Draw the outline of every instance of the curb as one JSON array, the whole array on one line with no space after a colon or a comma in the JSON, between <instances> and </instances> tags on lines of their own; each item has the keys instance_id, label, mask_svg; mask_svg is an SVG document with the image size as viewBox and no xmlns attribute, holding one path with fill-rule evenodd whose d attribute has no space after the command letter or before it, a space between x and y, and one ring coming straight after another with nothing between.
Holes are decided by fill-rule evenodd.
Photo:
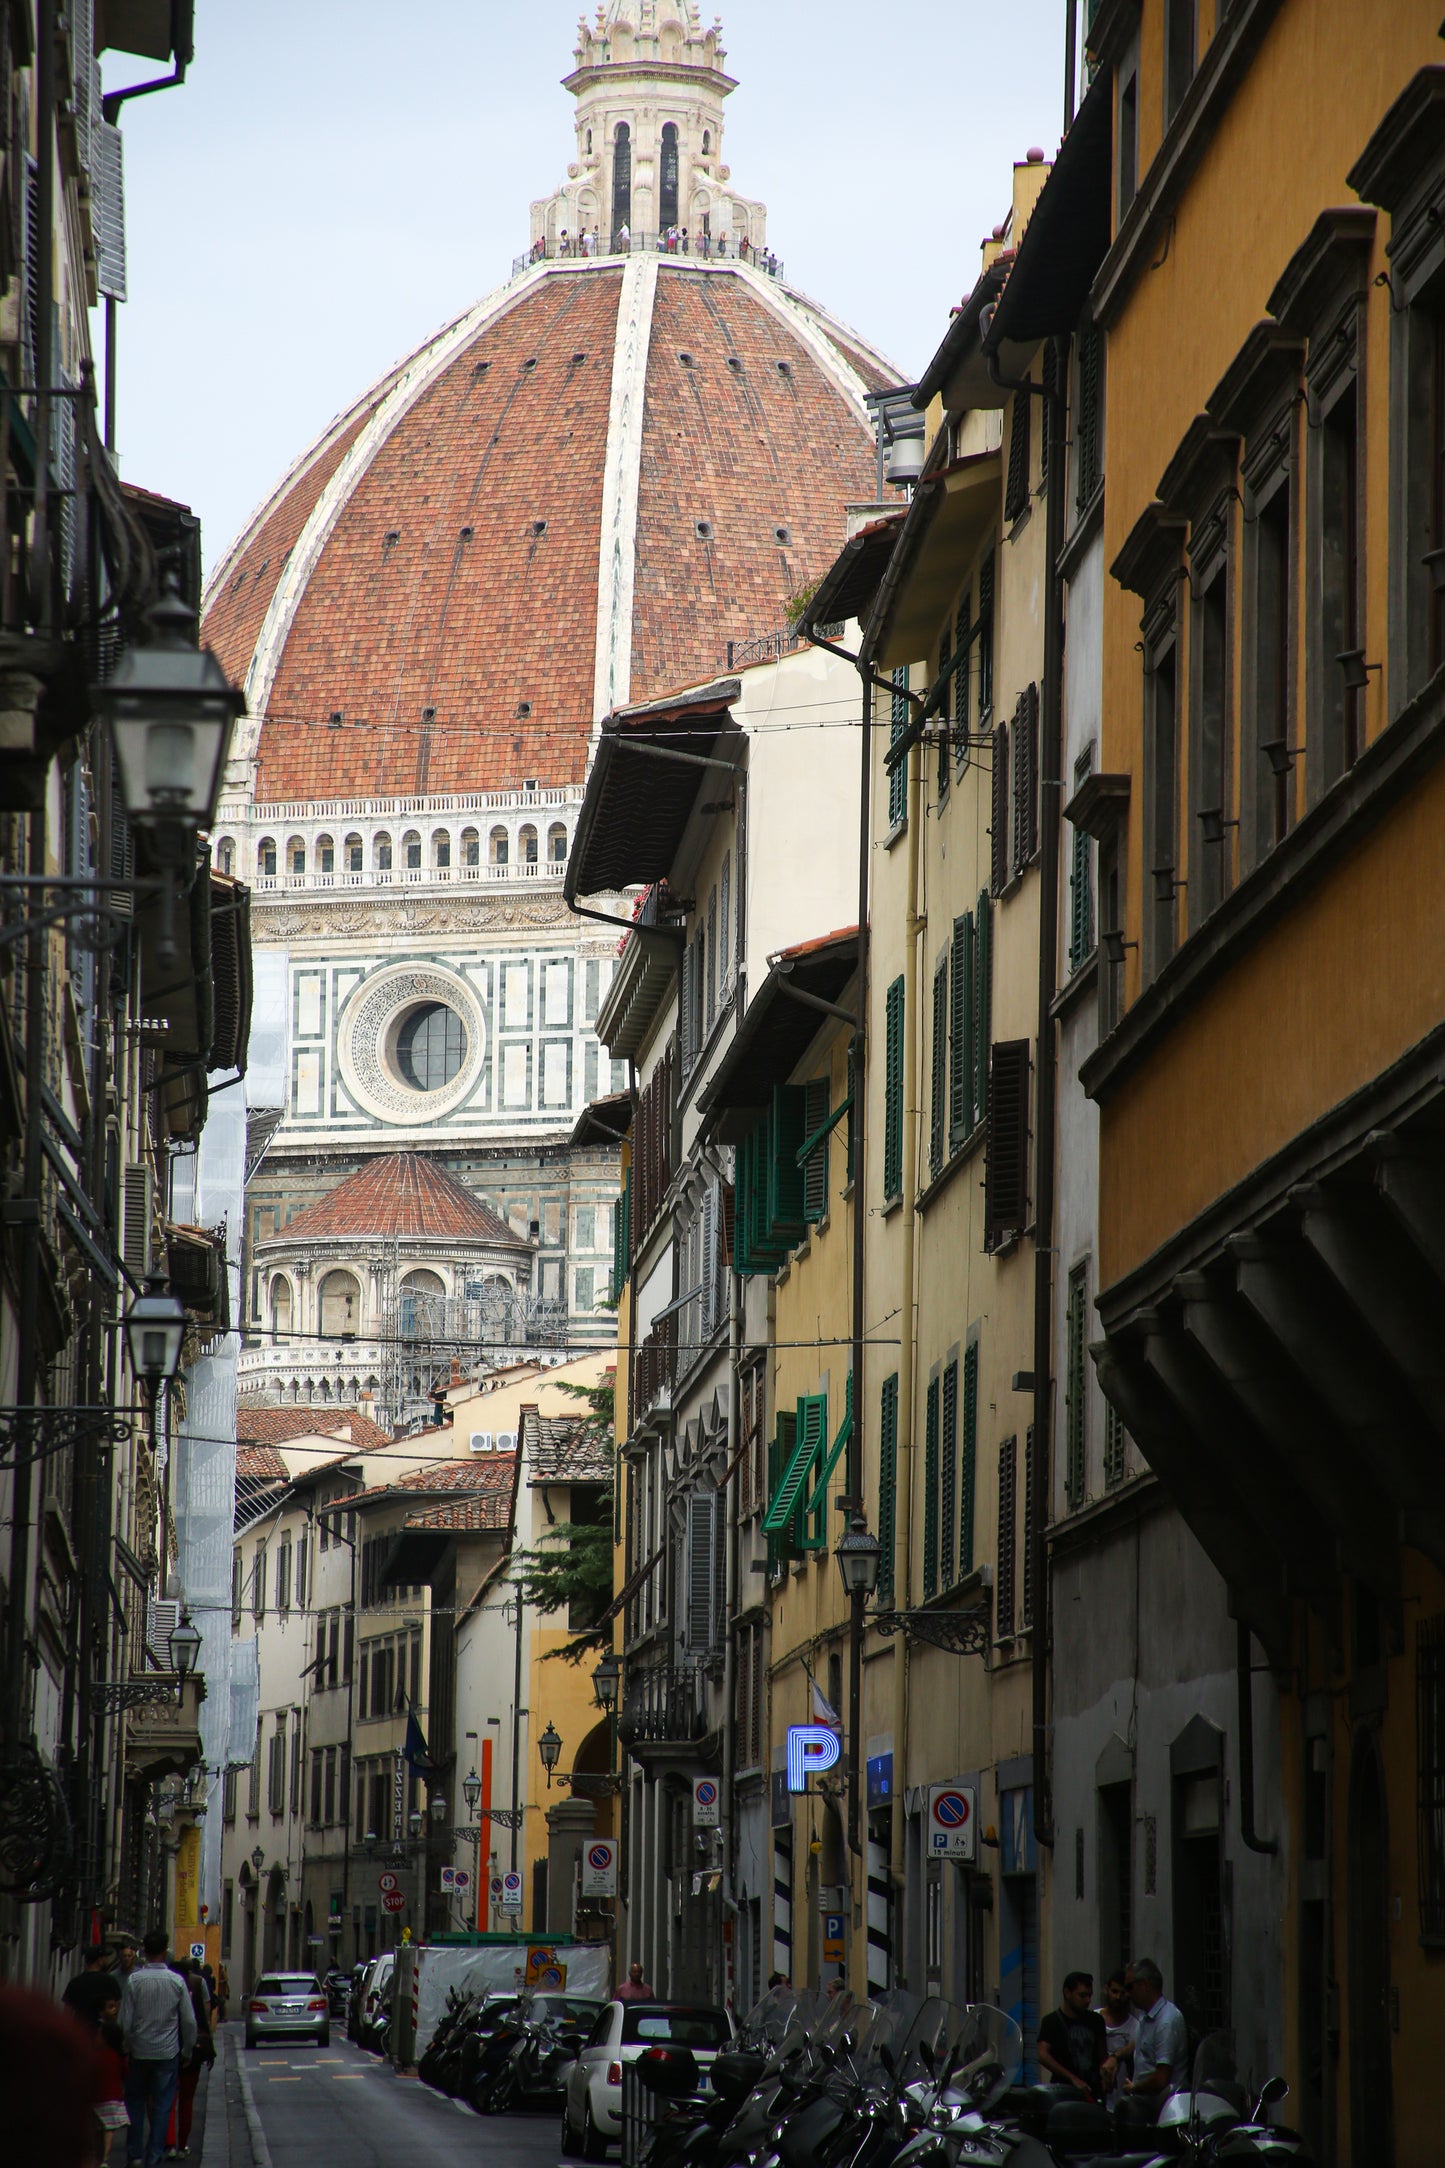
<instances>
[{"instance_id":1,"label":"curb","mask_svg":"<svg viewBox=\"0 0 1445 2168\"><path fill-rule=\"evenodd\" d=\"M236 2054L233 2041L231 2066L236 2074L242 2108L250 2140L253 2168L273 2168L269 2148L253 2097L249 2072L243 2056Z\"/></svg>"}]
</instances>

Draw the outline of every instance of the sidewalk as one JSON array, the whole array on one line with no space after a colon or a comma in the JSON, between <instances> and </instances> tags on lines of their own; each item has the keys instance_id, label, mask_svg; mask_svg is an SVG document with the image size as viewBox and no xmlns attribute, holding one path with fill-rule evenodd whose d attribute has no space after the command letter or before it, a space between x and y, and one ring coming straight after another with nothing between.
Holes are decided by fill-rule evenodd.
<instances>
[{"instance_id":1,"label":"sidewalk","mask_svg":"<svg viewBox=\"0 0 1445 2168\"><path fill-rule=\"evenodd\" d=\"M190 2150L190 2160L201 2168L269 2168L269 2158L257 2158L241 2083L238 2049L239 2026L229 2023L216 2030L217 2057L198 2089Z\"/></svg>"}]
</instances>

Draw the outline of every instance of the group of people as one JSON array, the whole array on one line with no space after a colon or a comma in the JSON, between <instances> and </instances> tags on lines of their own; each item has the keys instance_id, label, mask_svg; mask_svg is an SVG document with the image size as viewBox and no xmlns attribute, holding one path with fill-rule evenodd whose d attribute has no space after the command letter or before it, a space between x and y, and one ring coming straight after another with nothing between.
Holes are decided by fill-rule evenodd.
<instances>
[{"instance_id":1,"label":"group of people","mask_svg":"<svg viewBox=\"0 0 1445 2168\"><path fill-rule=\"evenodd\" d=\"M1189 2084L1187 2025L1181 2011L1164 1996L1161 1968L1151 1959L1143 1958L1110 1974L1101 2006L1093 2007L1094 1979L1089 1972L1073 1971L1064 1978L1059 2006L1042 2019L1038 2031L1038 2057L1043 2072L1057 2083L1073 2086L1083 2097L1116 2108L1130 2121L1153 2121L1167 2095Z\"/></svg>"},{"instance_id":2,"label":"group of people","mask_svg":"<svg viewBox=\"0 0 1445 2168\"><path fill-rule=\"evenodd\" d=\"M610 249L604 248L597 226L573 234L563 227L554 246L543 236L534 241L527 260L534 264L552 257L590 259L605 254L628 254L634 242L629 224L623 223L613 237ZM672 224L656 238L659 253L695 255L704 260L725 260L729 253L727 235L712 236L706 229L694 235L688 228ZM771 250L755 248L745 233L733 244L736 257L775 278L779 273L779 260Z\"/></svg>"},{"instance_id":3,"label":"group of people","mask_svg":"<svg viewBox=\"0 0 1445 2168\"><path fill-rule=\"evenodd\" d=\"M98 2157L120 2156L119 2131L125 2134L124 2153L129 2168L156 2168L163 2159L187 2159L196 2094L202 2070L215 2059L214 2026L225 2015L226 1979L194 1957L169 1957L169 1937L159 1928L146 1935L139 1949L129 1936L110 1945L94 1944L86 1953L83 1969L65 1988L62 2001L91 2036L97 2075L95 2111L103 2134Z\"/></svg>"}]
</instances>

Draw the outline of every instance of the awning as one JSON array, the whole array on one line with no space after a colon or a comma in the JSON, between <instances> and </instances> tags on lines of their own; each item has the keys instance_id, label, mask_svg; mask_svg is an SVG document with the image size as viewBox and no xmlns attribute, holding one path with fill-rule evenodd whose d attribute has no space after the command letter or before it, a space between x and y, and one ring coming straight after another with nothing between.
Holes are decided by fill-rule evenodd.
<instances>
[{"instance_id":1,"label":"awning","mask_svg":"<svg viewBox=\"0 0 1445 2168\"><path fill-rule=\"evenodd\" d=\"M583 1108L570 1135L569 1144L575 1148L591 1145L607 1147L620 1143L629 1133L632 1116L631 1096L627 1091L599 1098Z\"/></svg>"},{"instance_id":2,"label":"awning","mask_svg":"<svg viewBox=\"0 0 1445 2168\"><path fill-rule=\"evenodd\" d=\"M865 621L904 525L905 513L902 508L896 513L869 523L852 536L822 579L804 612L800 627L806 637L811 637L813 627L853 619Z\"/></svg>"},{"instance_id":3,"label":"awning","mask_svg":"<svg viewBox=\"0 0 1445 2168\"><path fill-rule=\"evenodd\" d=\"M1085 97L1062 144L1027 225L1012 268L986 334L985 347L998 353L1008 341L1023 348L1048 336L1069 333L1081 318L1094 277L1110 245L1112 148L1112 74L1103 70Z\"/></svg>"},{"instance_id":4,"label":"awning","mask_svg":"<svg viewBox=\"0 0 1445 2168\"><path fill-rule=\"evenodd\" d=\"M783 952L775 961L740 1021L732 1042L698 1102L704 1124L727 1141L748 1128L770 1100L774 1085L787 1080L828 1020L811 1000L838 1004L857 970L858 932L853 927ZM795 998L794 989L813 998L807 1002Z\"/></svg>"},{"instance_id":5,"label":"awning","mask_svg":"<svg viewBox=\"0 0 1445 2168\"><path fill-rule=\"evenodd\" d=\"M725 732L742 745L728 712L742 691L735 676L663 701L617 711L603 722L565 878L564 893L569 904L584 896L660 880L670 872L695 807L709 781L709 770L693 761L714 757ZM669 752L690 755L688 760L670 760Z\"/></svg>"},{"instance_id":6,"label":"awning","mask_svg":"<svg viewBox=\"0 0 1445 2168\"><path fill-rule=\"evenodd\" d=\"M921 484L865 633L864 646L880 669L915 663L930 655L957 598L968 563L998 514L1002 479L1002 451L992 449L955 462Z\"/></svg>"}]
</instances>

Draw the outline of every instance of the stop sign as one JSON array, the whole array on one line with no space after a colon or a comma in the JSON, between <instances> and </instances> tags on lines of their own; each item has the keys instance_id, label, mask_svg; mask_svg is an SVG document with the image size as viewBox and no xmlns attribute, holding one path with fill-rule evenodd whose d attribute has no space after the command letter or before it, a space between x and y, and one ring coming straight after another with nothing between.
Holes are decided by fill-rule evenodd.
<instances>
[{"instance_id":1,"label":"stop sign","mask_svg":"<svg viewBox=\"0 0 1445 2168\"><path fill-rule=\"evenodd\" d=\"M400 1891L387 1891L382 1894L382 1907L389 1914L400 1912L405 1906L405 1898Z\"/></svg>"}]
</instances>

